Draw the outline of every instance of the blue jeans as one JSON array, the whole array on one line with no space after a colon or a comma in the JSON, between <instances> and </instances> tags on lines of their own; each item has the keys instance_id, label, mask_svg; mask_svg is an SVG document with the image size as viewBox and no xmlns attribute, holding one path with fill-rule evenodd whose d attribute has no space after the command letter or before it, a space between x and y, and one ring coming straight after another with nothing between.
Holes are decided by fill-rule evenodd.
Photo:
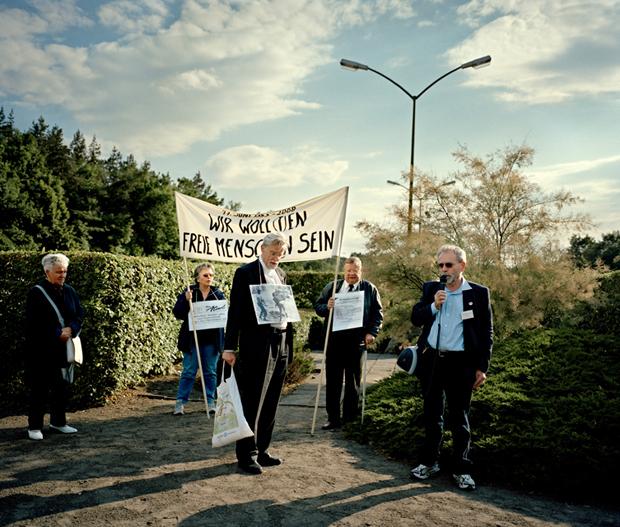
<instances>
[{"instance_id":1,"label":"blue jeans","mask_svg":"<svg viewBox=\"0 0 620 527\"><path fill-rule=\"evenodd\" d=\"M213 344L202 344L200 347L200 356L202 364L202 371L208 402L213 402L216 397L216 371L219 354ZM183 370L180 378L177 395L177 400L181 400L185 403L188 402L195 380L199 365L194 343L192 341L191 348L191 352L183 352Z\"/></svg>"}]
</instances>

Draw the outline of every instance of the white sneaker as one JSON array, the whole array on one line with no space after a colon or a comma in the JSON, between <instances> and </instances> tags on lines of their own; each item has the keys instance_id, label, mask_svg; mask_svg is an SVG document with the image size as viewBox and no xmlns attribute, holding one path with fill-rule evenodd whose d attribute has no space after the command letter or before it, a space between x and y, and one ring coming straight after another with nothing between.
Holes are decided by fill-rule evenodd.
<instances>
[{"instance_id":1,"label":"white sneaker","mask_svg":"<svg viewBox=\"0 0 620 527\"><path fill-rule=\"evenodd\" d=\"M28 435L29 439L34 440L43 440L43 435L41 431L42 430L28 430Z\"/></svg>"},{"instance_id":2,"label":"white sneaker","mask_svg":"<svg viewBox=\"0 0 620 527\"><path fill-rule=\"evenodd\" d=\"M440 471L440 466L436 461L432 466L428 466L423 464L421 464L414 468L410 472L410 477L418 479L423 480L427 479L434 474Z\"/></svg>"},{"instance_id":3,"label":"white sneaker","mask_svg":"<svg viewBox=\"0 0 620 527\"><path fill-rule=\"evenodd\" d=\"M77 429L71 426L67 425L62 426L60 427L50 424L50 429L60 432L64 434L71 434L76 433L79 431Z\"/></svg>"},{"instance_id":4,"label":"white sneaker","mask_svg":"<svg viewBox=\"0 0 620 527\"><path fill-rule=\"evenodd\" d=\"M173 415L183 415L184 413L184 404L182 400L177 400L175 406L174 410Z\"/></svg>"},{"instance_id":5,"label":"white sneaker","mask_svg":"<svg viewBox=\"0 0 620 527\"><path fill-rule=\"evenodd\" d=\"M453 473L453 477L458 487L463 490L475 490L476 486L474 481L472 477L468 474L462 474L458 475Z\"/></svg>"}]
</instances>

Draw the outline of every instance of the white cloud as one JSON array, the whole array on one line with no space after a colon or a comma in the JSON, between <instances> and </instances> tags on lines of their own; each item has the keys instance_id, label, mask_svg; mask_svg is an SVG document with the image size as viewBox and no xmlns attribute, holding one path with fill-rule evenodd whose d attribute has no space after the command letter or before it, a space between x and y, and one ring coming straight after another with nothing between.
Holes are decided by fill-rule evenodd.
<instances>
[{"instance_id":1,"label":"white cloud","mask_svg":"<svg viewBox=\"0 0 620 527\"><path fill-rule=\"evenodd\" d=\"M6 8L0 6L0 39L11 39L26 40L35 35L46 33L51 35L56 34L70 27L89 27L94 24L89 18L85 16L80 8L76 6L76 0L29 0L35 11L29 12L24 9Z\"/></svg>"},{"instance_id":2,"label":"white cloud","mask_svg":"<svg viewBox=\"0 0 620 527\"><path fill-rule=\"evenodd\" d=\"M486 86L499 88L499 99L531 103L556 103L576 97L609 94L617 97L620 93L620 65L617 58L620 53L620 34L617 30L620 20L620 2L616 0L599 0L595 6L588 2L567 2L563 0L539 0L535 2L524 2L517 0L472 0L456 9L465 22L475 28L474 33L463 42L446 53L446 57L451 64L465 61L489 53L493 58L492 66L483 72L472 74L467 82L473 86Z\"/></svg>"},{"instance_id":3,"label":"white cloud","mask_svg":"<svg viewBox=\"0 0 620 527\"><path fill-rule=\"evenodd\" d=\"M77 5L77 0L30 0L30 2L36 9L44 20L49 24L47 30L53 32L58 32L70 27L91 27L93 23L83 12Z\"/></svg>"},{"instance_id":4,"label":"white cloud","mask_svg":"<svg viewBox=\"0 0 620 527\"><path fill-rule=\"evenodd\" d=\"M581 203L575 205L573 211L587 214L596 219L596 227L587 231L592 235L596 236L612 230L617 230L620 222L620 181L617 171L613 171L616 164L620 171L620 155L615 155L602 158L579 160L540 167L527 171L528 178L537 183L547 192L556 191L560 188L568 189L573 195L586 199Z\"/></svg>"},{"instance_id":5,"label":"white cloud","mask_svg":"<svg viewBox=\"0 0 620 527\"><path fill-rule=\"evenodd\" d=\"M113 28L120 33L134 33L151 32L160 29L165 21L168 14L168 9L165 1L157 0L114 0L101 6L98 11L98 15L99 19L103 25Z\"/></svg>"},{"instance_id":6,"label":"white cloud","mask_svg":"<svg viewBox=\"0 0 620 527\"><path fill-rule=\"evenodd\" d=\"M603 166L615 163L620 163L620 155L616 155L595 159L581 160L551 165L537 169L533 171L529 171L529 175L540 179L541 178L547 181L556 182L568 175L594 170Z\"/></svg>"},{"instance_id":7,"label":"white cloud","mask_svg":"<svg viewBox=\"0 0 620 527\"><path fill-rule=\"evenodd\" d=\"M153 83L164 93L168 95L173 95L178 91L200 91L207 92L214 88L221 86L221 82L213 71L209 71L201 69L196 69L179 73L170 78Z\"/></svg>"},{"instance_id":8,"label":"white cloud","mask_svg":"<svg viewBox=\"0 0 620 527\"><path fill-rule=\"evenodd\" d=\"M71 0L34 0L38 13L15 9L1 11L0 34L0 93L13 104L60 105L70 112L83 130L94 130L102 144L113 143L139 157L153 158L187 151L196 141L216 139L224 132L243 125L282 118L319 107L318 103L304 98L303 84L316 68L331 61L331 41L343 27L366 22L386 13L395 17L411 16L410 2L402 0L377 0L361 4L357 1L317 0L306 2L276 0L256 2L184 0L173 20L168 0L114 0L101 6L98 12L100 23L118 30L120 39L75 48L46 44L38 35L56 32L66 26L90 23Z\"/></svg>"},{"instance_id":9,"label":"white cloud","mask_svg":"<svg viewBox=\"0 0 620 527\"><path fill-rule=\"evenodd\" d=\"M274 149L255 145L244 145L226 149L216 154L209 159L206 164L210 177L216 184L218 188L227 189L248 189L266 187L294 187L304 183L312 183L319 186L330 186L337 182L348 167L348 163L342 160L328 159L328 155L310 147L301 148L289 155L284 154Z\"/></svg>"}]
</instances>

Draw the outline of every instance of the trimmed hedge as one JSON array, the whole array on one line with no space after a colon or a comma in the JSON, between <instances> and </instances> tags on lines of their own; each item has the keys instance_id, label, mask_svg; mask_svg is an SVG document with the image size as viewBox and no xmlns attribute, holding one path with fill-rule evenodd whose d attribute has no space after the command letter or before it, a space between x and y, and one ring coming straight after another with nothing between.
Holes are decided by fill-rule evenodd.
<instances>
[{"instance_id":1,"label":"trimmed hedge","mask_svg":"<svg viewBox=\"0 0 620 527\"><path fill-rule=\"evenodd\" d=\"M79 368L72 391L71 408L80 408L103 404L118 391L141 382L147 376L165 374L183 355L175 348L180 322L175 320L171 312L178 294L187 284L185 267L183 261L169 261L151 257L133 257L101 253L65 251L70 260L67 282L77 290L85 311L85 321L81 336L84 349L84 365ZM25 412L26 393L23 381L24 315L27 290L44 276L40 263L44 253L20 251L0 252L0 264L4 271L0 279L0 360L3 366L0 370L0 415ZM302 351L307 347L308 332L316 317L311 311L300 309L303 322L294 324L296 356L288 377L288 382L297 382L312 369L311 360ZM303 307L304 302L323 286L322 279L307 280L295 272L296 276L292 281L298 306ZM237 265L216 263L216 285L228 295ZM194 269L191 262L189 272Z\"/></svg>"},{"instance_id":2,"label":"trimmed hedge","mask_svg":"<svg viewBox=\"0 0 620 527\"><path fill-rule=\"evenodd\" d=\"M85 319L81 336L84 352L84 365L79 368L72 391L72 406L79 407L101 404L115 392L140 381L145 375L166 373L177 358L176 339L179 325L170 311L185 281L185 273L181 262L164 261L156 258L123 256L108 254L67 251L70 262L67 282L77 290L85 311ZM19 402L24 400L23 362L20 358L24 345L23 326L26 294L29 288L44 276L40 262L44 253L20 252L0 253L0 261L5 271L0 280L0 322L4 330L1 336L0 359L6 366L0 375L0 396L5 403L3 412L23 409Z\"/></svg>"}]
</instances>

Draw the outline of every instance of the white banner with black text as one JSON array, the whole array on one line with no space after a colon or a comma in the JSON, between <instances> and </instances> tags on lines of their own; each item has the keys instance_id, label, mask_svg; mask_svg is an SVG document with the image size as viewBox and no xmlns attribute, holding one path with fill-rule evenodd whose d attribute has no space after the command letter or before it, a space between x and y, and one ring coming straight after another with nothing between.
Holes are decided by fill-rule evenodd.
<instances>
[{"instance_id":1,"label":"white banner with black text","mask_svg":"<svg viewBox=\"0 0 620 527\"><path fill-rule=\"evenodd\" d=\"M348 195L348 186L338 190L280 210L264 212L248 213L230 210L175 191L176 206L180 243L180 256L184 257L224 262L249 262L257 256L262 239L269 233L279 232L286 238L288 245L285 261L301 261L322 259L336 256L340 249L345 220Z\"/></svg>"}]
</instances>

